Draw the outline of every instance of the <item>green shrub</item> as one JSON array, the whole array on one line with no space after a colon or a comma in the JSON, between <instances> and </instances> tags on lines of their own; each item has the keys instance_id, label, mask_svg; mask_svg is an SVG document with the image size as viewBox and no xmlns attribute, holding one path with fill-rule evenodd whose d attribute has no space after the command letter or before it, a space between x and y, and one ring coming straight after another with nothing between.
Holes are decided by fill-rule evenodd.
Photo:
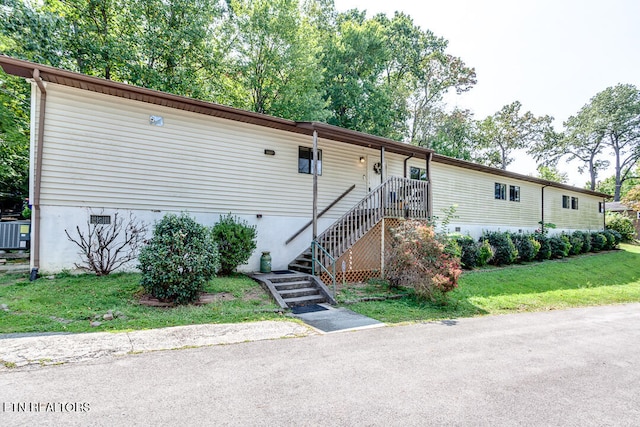
<instances>
[{"instance_id":1,"label":"green shrub","mask_svg":"<svg viewBox=\"0 0 640 427\"><path fill-rule=\"evenodd\" d=\"M443 242L445 245L445 253L454 258L460 259L462 254L462 249L460 245L457 240L458 236L456 235L448 236L444 235Z\"/></svg>"},{"instance_id":2,"label":"green shrub","mask_svg":"<svg viewBox=\"0 0 640 427\"><path fill-rule=\"evenodd\" d=\"M592 234L591 232L591 250L594 252L598 252L602 250L606 247L607 243L607 239L606 236L601 233L597 232L593 232Z\"/></svg>"},{"instance_id":3,"label":"green shrub","mask_svg":"<svg viewBox=\"0 0 640 427\"><path fill-rule=\"evenodd\" d=\"M385 275L392 287L412 287L415 291L416 296L421 299L444 302L446 293L454 289L457 285L458 278L461 273L459 260L445 252L446 237L436 234L432 226L426 225L418 221L402 221L399 227L391 230L392 236L391 244L385 258Z\"/></svg>"},{"instance_id":4,"label":"green shrub","mask_svg":"<svg viewBox=\"0 0 640 427\"><path fill-rule=\"evenodd\" d=\"M582 244L580 248L580 253L586 253L590 251L591 249L591 237L590 233L577 230L572 233L573 237L582 241Z\"/></svg>"},{"instance_id":5,"label":"green shrub","mask_svg":"<svg viewBox=\"0 0 640 427\"><path fill-rule=\"evenodd\" d=\"M172 301L181 304L192 302L198 299L199 295L207 281L215 275L219 268L219 261L217 248L208 229L197 223L185 213L179 216L172 214L167 214L154 227L153 237L149 241L142 249L138 258L141 272L141 283L145 290L155 297L164 300Z\"/></svg>"},{"instance_id":6,"label":"green shrub","mask_svg":"<svg viewBox=\"0 0 640 427\"><path fill-rule=\"evenodd\" d=\"M533 236L540 246L536 259L541 261L550 259L552 252L550 243L550 239L548 235L541 233L537 233Z\"/></svg>"},{"instance_id":7,"label":"green shrub","mask_svg":"<svg viewBox=\"0 0 640 427\"><path fill-rule=\"evenodd\" d=\"M574 233L570 235L566 235L567 238L571 246L569 254L572 255L577 255L581 253L582 253L582 248L584 244L584 241L582 236L580 235L576 235L575 232Z\"/></svg>"},{"instance_id":8,"label":"green shrub","mask_svg":"<svg viewBox=\"0 0 640 427\"><path fill-rule=\"evenodd\" d=\"M494 255L493 250L488 240L484 239L479 247L478 258L478 265L479 267L487 265L490 262Z\"/></svg>"},{"instance_id":9,"label":"green shrub","mask_svg":"<svg viewBox=\"0 0 640 427\"><path fill-rule=\"evenodd\" d=\"M623 241L623 236L616 230L611 229L609 232L614 235L615 240L615 244L614 247L617 248L619 244Z\"/></svg>"},{"instance_id":10,"label":"green shrub","mask_svg":"<svg viewBox=\"0 0 640 427\"><path fill-rule=\"evenodd\" d=\"M606 229L600 233L606 237L606 241L604 249L607 250L611 250L615 248L617 244L616 241L616 237L612 231Z\"/></svg>"},{"instance_id":11,"label":"green shrub","mask_svg":"<svg viewBox=\"0 0 640 427\"><path fill-rule=\"evenodd\" d=\"M534 240L532 236L527 234L512 234L511 238L516 248L521 262L529 262L535 259L537 255L540 248L540 244Z\"/></svg>"},{"instance_id":12,"label":"green shrub","mask_svg":"<svg viewBox=\"0 0 640 427\"><path fill-rule=\"evenodd\" d=\"M22 218L26 220L29 219L31 219L32 210L27 206L26 208L25 206L21 213Z\"/></svg>"},{"instance_id":13,"label":"green shrub","mask_svg":"<svg viewBox=\"0 0 640 427\"><path fill-rule=\"evenodd\" d=\"M637 236L637 232L631 218L618 212L607 212L605 218L606 228L608 229L617 231L622 237L622 241L629 242L636 240Z\"/></svg>"},{"instance_id":14,"label":"green shrub","mask_svg":"<svg viewBox=\"0 0 640 427\"><path fill-rule=\"evenodd\" d=\"M561 258L566 257L570 254L571 245L569 239L566 235L554 235L549 238L549 242L551 249L551 258Z\"/></svg>"},{"instance_id":15,"label":"green shrub","mask_svg":"<svg viewBox=\"0 0 640 427\"><path fill-rule=\"evenodd\" d=\"M220 256L221 270L221 274L228 275L234 271L240 265L246 263L256 248L256 238L257 234L255 226L249 226L246 221L242 221L236 217L229 214L220 219L212 228L212 237L217 244Z\"/></svg>"},{"instance_id":16,"label":"green shrub","mask_svg":"<svg viewBox=\"0 0 640 427\"><path fill-rule=\"evenodd\" d=\"M505 232L485 232L481 239L483 240L487 239L493 250L492 264L499 265L506 265L514 263L518 257L518 252L509 234Z\"/></svg>"},{"instance_id":17,"label":"green shrub","mask_svg":"<svg viewBox=\"0 0 640 427\"><path fill-rule=\"evenodd\" d=\"M479 266L480 248L477 242L469 235L459 236L456 239L461 251L460 256L462 266L467 269L472 269Z\"/></svg>"}]
</instances>

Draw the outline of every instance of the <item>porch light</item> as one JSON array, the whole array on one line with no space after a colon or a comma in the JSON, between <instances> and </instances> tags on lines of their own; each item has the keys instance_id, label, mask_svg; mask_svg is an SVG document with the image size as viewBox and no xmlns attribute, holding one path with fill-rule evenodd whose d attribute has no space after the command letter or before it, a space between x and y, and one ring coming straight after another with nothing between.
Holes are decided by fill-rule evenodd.
<instances>
[{"instance_id":1,"label":"porch light","mask_svg":"<svg viewBox=\"0 0 640 427\"><path fill-rule=\"evenodd\" d=\"M361 156L360 157L359 159L360 163L365 163L365 157Z\"/></svg>"}]
</instances>

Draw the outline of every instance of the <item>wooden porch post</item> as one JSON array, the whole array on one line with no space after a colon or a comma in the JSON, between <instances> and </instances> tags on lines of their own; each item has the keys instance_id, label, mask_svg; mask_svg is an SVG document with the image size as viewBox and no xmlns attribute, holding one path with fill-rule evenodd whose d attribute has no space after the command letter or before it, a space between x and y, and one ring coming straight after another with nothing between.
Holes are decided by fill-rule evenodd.
<instances>
[{"instance_id":1,"label":"wooden porch post","mask_svg":"<svg viewBox=\"0 0 640 427\"><path fill-rule=\"evenodd\" d=\"M380 184L382 184L384 181L386 177L385 176L385 150L384 146L382 147L381 148L381 180Z\"/></svg>"},{"instance_id":2,"label":"wooden porch post","mask_svg":"<svg viewBox=\"0 0 640 427\"><path fill-rule=\"evenodd\" d=\"M317 207L318 201L318 187L317 189L318 169L317 165L318 163L318 149L317 136L318 138L317 130L313 130L313 159L312 163L313 175L313 195L312 218L312 224L313 222L312 233L314 242L317 238L317 215L318 211Z\"/></svg>"}]
</instances>

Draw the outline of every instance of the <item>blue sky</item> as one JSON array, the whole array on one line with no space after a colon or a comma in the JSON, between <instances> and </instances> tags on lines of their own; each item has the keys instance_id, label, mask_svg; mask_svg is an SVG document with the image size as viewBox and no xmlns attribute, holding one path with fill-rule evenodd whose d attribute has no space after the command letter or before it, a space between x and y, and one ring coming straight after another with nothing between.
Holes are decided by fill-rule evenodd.
<instances>
[{"instance_id":1,"label":"blue sky","mask_svg":"<svg viewBox=\"0 0 640 427\"><path fill-rule=\"evenodd\" d=\"M598 92L618 83L630 83L640 87L640 0L539 0L526 2L503 0L449 0L445 1L405 0L335 0L336 10L343 11L353 8L367 10L370 15L381 12L391 16L396 10L405 12L412 17L417 25L449 40L449 53L461 57L468 65L476 68L478 83L469 93L448 97L448 105L471 109L478 120L497 111L504 105L519 99L525 109L537 114L554 116L556 128L561 129L563 121L574 114ZM588 178L577 173L578 163L559 164L559 170L569 173L570 183L582 187ZM535 173L535 165L532 159L520 154L517 161L508 169L526 174Z\"/></svg>"}]
</instances>

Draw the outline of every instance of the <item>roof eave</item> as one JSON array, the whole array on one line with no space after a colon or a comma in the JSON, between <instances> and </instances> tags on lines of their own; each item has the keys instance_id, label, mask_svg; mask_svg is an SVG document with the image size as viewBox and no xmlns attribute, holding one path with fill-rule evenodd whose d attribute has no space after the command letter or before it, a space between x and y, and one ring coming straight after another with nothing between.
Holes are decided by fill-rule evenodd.
<instances>
[{"instance_id":1,"label":"roof eave","mask_svg":"<svg viewBox=\"0 0 640 427\"><path fill-rule=\"evenodd\" d=\"M553 181L538 178L487 166L459 159L449 157L439 154L434 154L433 161L454 166L505 177L534 183L543 186L548 186L586 194L602 198L610 198L614 196L608 194L572 186Z\"/></svg>"}]
</instances>

